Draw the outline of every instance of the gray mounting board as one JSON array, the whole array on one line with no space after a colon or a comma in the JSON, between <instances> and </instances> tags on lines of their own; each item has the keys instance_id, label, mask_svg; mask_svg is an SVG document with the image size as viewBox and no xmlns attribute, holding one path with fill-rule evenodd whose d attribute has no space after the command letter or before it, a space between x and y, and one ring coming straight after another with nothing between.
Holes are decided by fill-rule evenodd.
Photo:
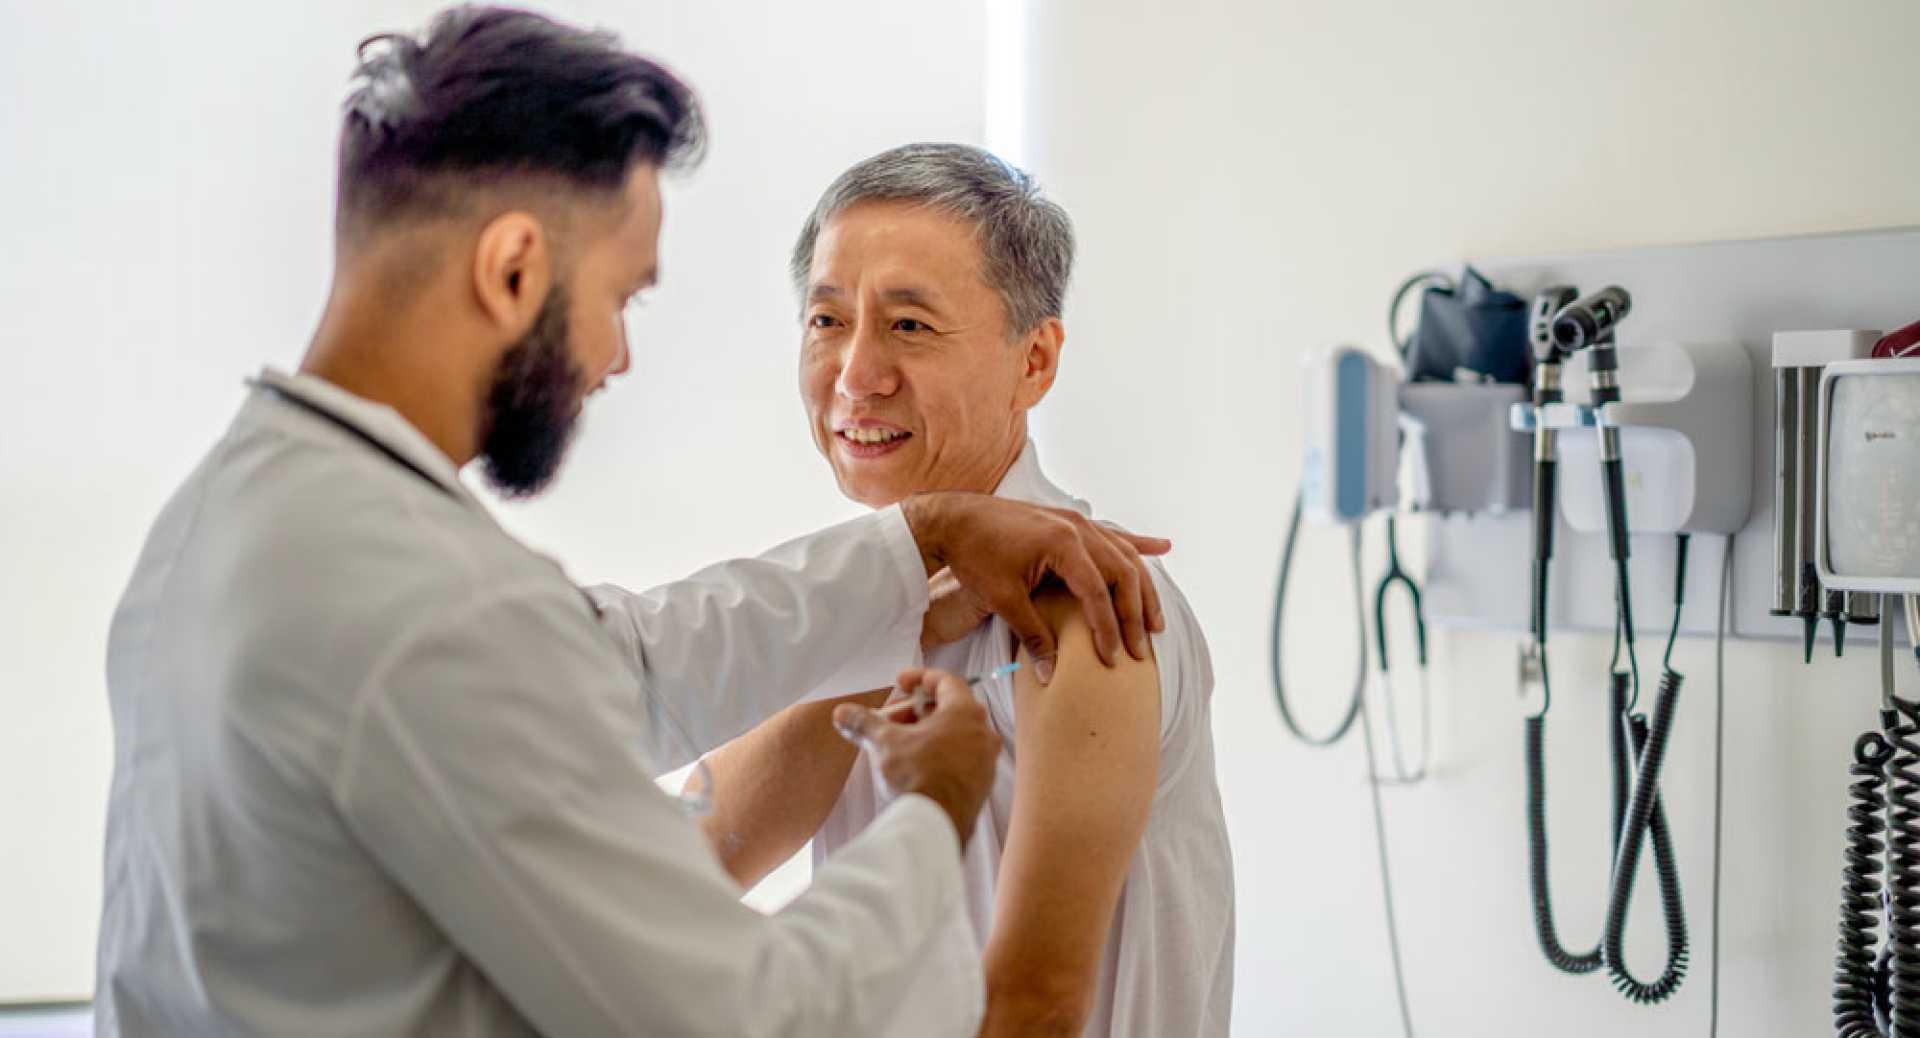
<instances>
[{"instance_id":1,"label":"gray mounting board","mask_svg":"<svg viewBox=\"0 0 1920 1038\"><path fill-rule=\"evenodd\" d=\"M1735 545L1730 634L1750 638L1800 639L1800 620L1770 616L1773 563L1771 338L1776 330L1893 329L1920 319L1920 227L1889 230L1642 248L1526 259L1493 259L1472 264L1503 288L1528 297L1548 284L1575 284L1585 293L1616 283L1633 294L1633 311L1619 326L1622 353L1640 345L1686 342L1737 342L1747 349L1754 364L1752 512ZM1531 550L1530 518L1524 514L1504 517L1430 517L1425 605L1429 622L1437 626L1520 631L1527 629ZM1604 535L1577 533L1559 516L1548 609L1552 627L1605 632L1614 626L1613 578ZM1676 547L1672 535L1634 535L1630 547L1635 628L1646 634L1665 631L1671 621ZM1725 537L1698 534L1692 538L1681 633L1711 636L1715 631L1717 586ZM1847 632L1850 653L1872 651L1875 629L1854 627ZM1818 651L1831 653L1830 634L1823 620Z\"/></svg>"}]
</instances>

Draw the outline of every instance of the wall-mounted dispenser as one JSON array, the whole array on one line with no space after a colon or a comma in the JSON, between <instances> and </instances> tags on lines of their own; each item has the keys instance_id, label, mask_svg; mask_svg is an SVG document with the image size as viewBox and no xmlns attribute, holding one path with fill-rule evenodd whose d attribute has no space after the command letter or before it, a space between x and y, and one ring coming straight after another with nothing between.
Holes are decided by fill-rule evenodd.
<instances>
[{"instance_id":1,"label":"wall-mounted dispenser","mask_svg":"<svg viewBox=\"0 0 1920 1038\"><path fill-rule=\"evenodd\" d=\"M1508 410L1526 397L1526 386L1517 384L1420 382L1402 385L1399 391L1406 504L1409 510L1447 514L1503 515L1527 511L1530 485L1527 438L1508 426Z\"/></svg>"}]
</instances>

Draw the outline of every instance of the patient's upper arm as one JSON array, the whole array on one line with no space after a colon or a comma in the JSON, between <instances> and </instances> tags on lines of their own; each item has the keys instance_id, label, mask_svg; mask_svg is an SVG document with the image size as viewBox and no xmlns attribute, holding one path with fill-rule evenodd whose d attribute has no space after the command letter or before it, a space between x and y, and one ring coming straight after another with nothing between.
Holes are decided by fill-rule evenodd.
<instances>
[{"instance_id":1,"label":"patient's upper arm","mask_svg":"<svg viewBox=\"0 0 1920 1038\"><path fill-rule=\"evenodd\" d=\"M1015 794L1010 830L998 877L993 925L987 952L990 1021L998 1015L991 1002L1044 1003L1057 1012L1076 1007L1083 1018L1126 870L1145 828L1157 783L1161 710L1157 665L1122 654L1120 664L1109 669L1098 660L1078 604L1068 596L1048 593L1040 601L1042 612L1060 635L1053 682L1041 688L1026 667L1015 674Z\"/></svg>"}]
</instances>

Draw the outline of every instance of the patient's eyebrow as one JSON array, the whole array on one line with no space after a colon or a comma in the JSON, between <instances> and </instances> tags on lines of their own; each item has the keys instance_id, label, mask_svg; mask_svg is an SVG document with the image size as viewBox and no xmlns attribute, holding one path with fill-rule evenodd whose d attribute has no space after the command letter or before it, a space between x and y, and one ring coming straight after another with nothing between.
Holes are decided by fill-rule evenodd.
<instances>
[{"instance_id":1,"label":"patient's eyebrow","mask_svg":"<svg viewBox=\"0 0 1920 1038\"><path fill-rule=\"evenodd\" d=\"M888 303L916 307L938 316L945 313L937 303L934 294L909 285L885 290L881 294L882 300ZM809 303L827 300L841 300L848 294L838 286L823 282L811 285L806 296Z\"/></svg>"},{"instance_id":2,"label":"patient's eyebrow","mask_svg":"<svg viewBox=\"0 0 1920 1038\"><path fill-rule=\"evenodd\" d=\"M931 296L917 288L911 287L902 287L887 290L881 294L884 301L916 307L937 314L943 312Z\"/></svg>"}]
</instances>

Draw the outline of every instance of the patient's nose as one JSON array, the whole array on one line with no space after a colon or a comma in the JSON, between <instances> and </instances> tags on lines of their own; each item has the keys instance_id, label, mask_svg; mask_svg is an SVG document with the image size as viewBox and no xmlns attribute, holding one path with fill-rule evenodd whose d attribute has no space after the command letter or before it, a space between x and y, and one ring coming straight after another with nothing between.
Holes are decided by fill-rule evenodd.
<instances>
[{"instance_id":1,"label":"patient's nose","mask_svg":"<svg viewBox=\"0 0 1920 1038\"><path fill-rule=\"evenodd\" d=\"M835 390L842 396L851 399L890 396L897 390L899 382L898 370L889 347L877 336L860 329L848 340Z\"/></svg>"}]
</instances>

